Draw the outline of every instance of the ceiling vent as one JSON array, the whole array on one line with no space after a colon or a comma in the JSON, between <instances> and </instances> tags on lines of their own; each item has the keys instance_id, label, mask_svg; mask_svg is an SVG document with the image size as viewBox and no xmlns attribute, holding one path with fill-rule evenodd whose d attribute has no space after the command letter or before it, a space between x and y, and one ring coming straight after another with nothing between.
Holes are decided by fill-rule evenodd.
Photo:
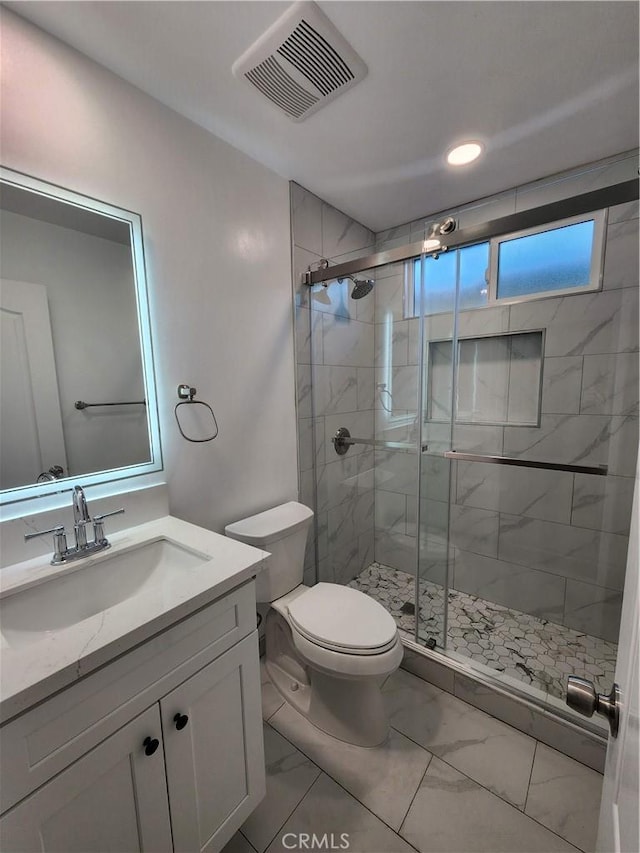
<instances>
[{"instance_id":1,"label":"ceiling vent","mask_svg":"<svg viewBox=\"0 0 640 853\"><path fill-rule=\"evenodd\" d=\"M331 22L320 10L316 4L305 0L295 4L264 33L232 66L234 76L248 81L292 120L299 123L364 78L367 73L366 65Z\"/></svg>"}]
</instances>

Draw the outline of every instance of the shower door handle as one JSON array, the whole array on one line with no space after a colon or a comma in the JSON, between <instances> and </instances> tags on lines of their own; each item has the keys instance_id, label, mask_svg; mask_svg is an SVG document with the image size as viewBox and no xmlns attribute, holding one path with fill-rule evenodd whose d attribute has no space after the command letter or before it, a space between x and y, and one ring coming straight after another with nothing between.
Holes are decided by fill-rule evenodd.
<instances>
[{"instance_id":1,"label":"shower door handle","mask_svg":"<svg viewBox=\"0 0 640 853\"><path fill-rule=\"evenodd\" d=\"M616 738L618 733L621 696L619 686L614 682L610 694L597 694L592 682L577 676L569 676L567 685L566 704L571 708L584 716L591 717L596 712L606 717L609 723L611 737Z\"/></svg>"}]
</instances>

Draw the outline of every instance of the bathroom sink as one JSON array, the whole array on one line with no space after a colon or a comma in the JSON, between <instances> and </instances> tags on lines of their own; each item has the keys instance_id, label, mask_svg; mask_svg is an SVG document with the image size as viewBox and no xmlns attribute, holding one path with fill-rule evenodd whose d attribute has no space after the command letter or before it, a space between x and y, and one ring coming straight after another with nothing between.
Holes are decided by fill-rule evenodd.
<instances>
[{"instance_id":1,"label":"bathroom sink","mask_svg":"<svg viewBox=\"0 0 640 853\"><path fill-rule=\"evenodd\" d=\"M107 552L85 563L74 563L72 570L35 585L8 591L0 600L0 628L4 642L14 648L37 641L43 634L67 628L119 604L157 590L163 582L209 561L210 557L163 538L158 538L121 551Z\"/></svg>"}]
</instances>

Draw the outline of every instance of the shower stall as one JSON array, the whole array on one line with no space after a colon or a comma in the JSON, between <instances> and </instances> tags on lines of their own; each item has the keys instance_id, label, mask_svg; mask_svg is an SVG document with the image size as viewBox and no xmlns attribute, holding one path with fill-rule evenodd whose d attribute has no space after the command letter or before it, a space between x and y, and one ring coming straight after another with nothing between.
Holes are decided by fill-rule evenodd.
<instances>
[{"instance_id":1,"label":"shower stall","mask_svg":"<svg viewBox=\"0 0 640 853\"><path fill-rule=\"evenodd\" d=\"M457 231L451 218L428 225L421 238L394 248L372 245L354 257L334 263L311 260L298 292L297 337L307 348L308 364L298 365L299 397L306 399L300 437L309 461L302 475L302 496L315 510L315 535L308 550L306 582L325 581L348 584L369 594L390 610L409 646L451 665L566 716L562 708L569 673L591 679L599 692L608 692L613 681L638 442L638 258L623 275L609 262L616 250L612 243L638 185L627 183Z\"/></svg>"}]
</instances>

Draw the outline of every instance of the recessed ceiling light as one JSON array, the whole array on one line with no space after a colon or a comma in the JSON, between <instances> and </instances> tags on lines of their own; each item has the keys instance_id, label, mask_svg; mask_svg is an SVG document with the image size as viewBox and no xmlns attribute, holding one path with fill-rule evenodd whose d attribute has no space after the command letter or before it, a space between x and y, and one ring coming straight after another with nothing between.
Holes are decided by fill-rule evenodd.
<instances>
[{"instance_id":1,"label":"recessed ceiling light","mask_svg":"<svg viewBox=\"0 0 640 853\"><path fill-rule=\"evenodd\" d=\"M458 166L470 163L479 157L483 150L483 146L477 142L467 142L452 148L447 154L447 162L451 165Z\"/></svg>"}]
</instances>

